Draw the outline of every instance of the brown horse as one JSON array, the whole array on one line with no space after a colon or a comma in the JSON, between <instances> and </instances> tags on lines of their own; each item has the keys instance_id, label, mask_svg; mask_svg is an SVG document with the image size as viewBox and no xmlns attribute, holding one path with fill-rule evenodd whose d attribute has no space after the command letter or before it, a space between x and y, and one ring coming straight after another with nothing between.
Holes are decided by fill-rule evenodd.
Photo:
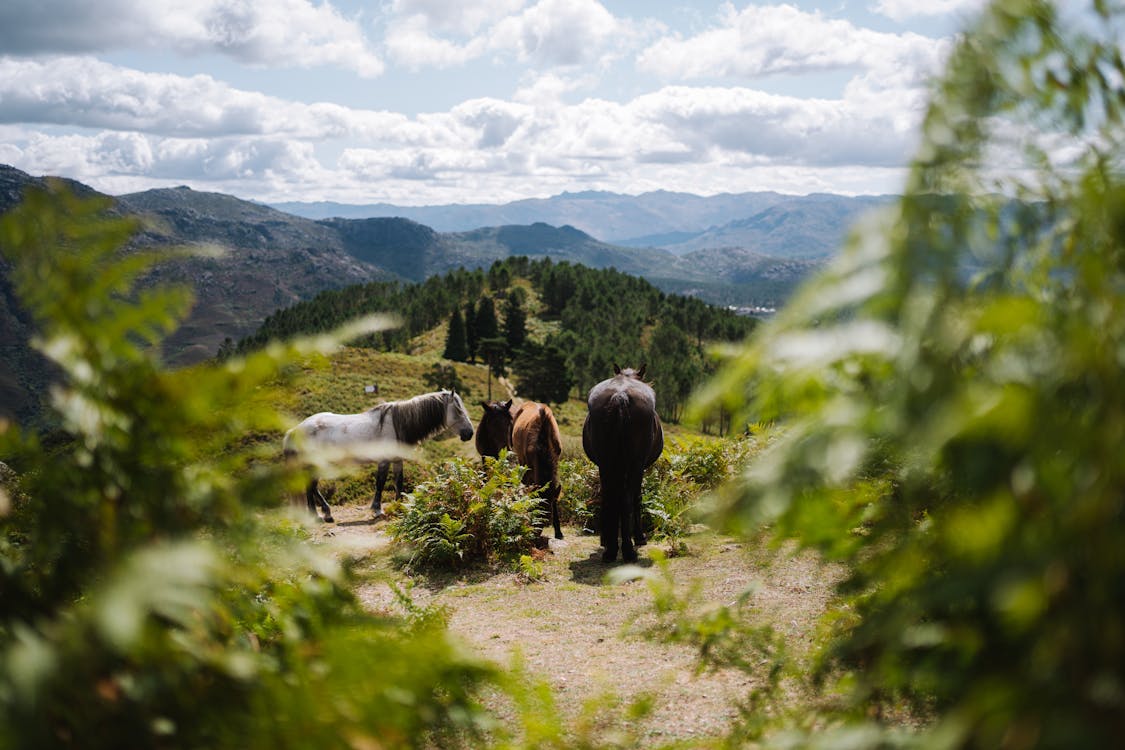
<instances>
[{"instance_id":1,"label":"brown horse","mask_svg":"<svg viewBox=\"0 0 1125 750\"><path fill-rule=\"evenodd\" d=\"M542 489L542 496L553 527L555 539L563 539L560 522L558 504L561 488L558 478L558 467L561 454L561 439L557 423L549 406L533 402L525 402L512 411L511 401L503 402L482 402L484 413L477 429L476 447L480 455L496 457L502 448L508 448L514 452L519 463L527 468L522 478L525 485Z\"/></svg>"},{"instance_id":2,"label":"brown horse","mask_svg":"<svg viewBox=\"0 0 1125 750\"><path fill-rule=\"evenodd\" d=\"M619 532L622 559L630 563L637 559L636 547L646 544L641 521L641 490L644 471L658 459L663 449L663 430L657 413L654 390L643 380L645 365L635 371L630 368L622 369L614 364L615 376L596 385L588 395L588 412L583 425L583 447L588 457L598 466L601 490L600 533L604 562L613 562L617 557Z\"/></svg>"},{"instance_id":3,"label":"brown horse","mask_svg":"<svg viewBox=\"0 0 1125 750\"><path fill-rule=\"evenodd\" d=\"M506 448L511 449L511 433L513 422L513 416L511 411L512 399L504 402L480 402L484 412L477 429L475 443L477 451L482 457L489 457L496 458L502 449Z\"/></svg>"}]
</instances>

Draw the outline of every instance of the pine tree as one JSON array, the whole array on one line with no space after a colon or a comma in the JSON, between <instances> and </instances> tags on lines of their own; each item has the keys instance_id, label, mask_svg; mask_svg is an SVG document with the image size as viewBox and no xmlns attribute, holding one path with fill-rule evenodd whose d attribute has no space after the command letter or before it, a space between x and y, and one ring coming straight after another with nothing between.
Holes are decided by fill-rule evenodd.
<instances>
[{"instance_id":1,"label":"pine tree","mask_svg":"<svg viewBox=\"0 0 1125 750\"><path fill-rule=\"evenodd\" d=\"M500 336L500 329L493 299L489 297L482 297L477 306L475 320L478 342Z\"/></svg>"},{"instance_id":2,"label":"pine tree","mask_svg":"<svg viewBox=\"0 0 1125 750\"><path fill-rule=\"evenodd\" d=\"M517 287L509 291L504 310L504 333L509 352L513 353L522 349L526 341L527 335L526 321L527 317L526 311L522 304L523 290Z\"/></svg>"},{"instance_id":3,"label":"pine tree","mask_svg":"<svg viewBox=\"0 0 1125 750\"><path fill-rule=\"evenodd\" d=\"M528 340L513 365L518 375L519 391L521 397L547 403L561 403L567 401L573 382L563 352L551 342L542 345Z\"/></svg>"},{"instance_id":4,"label":"pine tree","mask_svg":"<svg viewBox=\"0 0 1125 750\"><path fill-rule=\"evenodd\" d=\"M464 320L459 309L455 309L450 320L443 357L455 361L467 361L469 356Z\"/></svg>"},{"instance_id":5,"label":"pine tree","mask_svg":"<svg viewBox=\"0 0 1125 750\"><path fill-rule=\"evenodd\" d=\"M473 302L470 301L465 304L464 311L464 322L466 337L468 357L468 361L472 363L476 363L476 358L479 351L479 342L480 338L476 321L476 310Z\"/></svg>"}]
</instances>

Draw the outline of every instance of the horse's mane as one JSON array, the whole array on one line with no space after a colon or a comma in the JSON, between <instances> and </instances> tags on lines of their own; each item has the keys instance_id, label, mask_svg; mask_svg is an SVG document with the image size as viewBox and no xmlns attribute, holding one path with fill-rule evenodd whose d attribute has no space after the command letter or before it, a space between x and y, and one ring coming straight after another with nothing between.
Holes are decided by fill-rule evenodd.
<instances>
[{"instance_id":1,"label":"horse's mane","mask_svg":"<svg viewBox=\"0 0 1125 750\"><path fill-rule=\"evenodd\" d=\"M445 427L446 392L435 392L416 396L407 400L384 403L370 410L379 414L380 422L389 413L393 418L396 441L413 446L442 431Z\"/></svg>"}]
</instances>

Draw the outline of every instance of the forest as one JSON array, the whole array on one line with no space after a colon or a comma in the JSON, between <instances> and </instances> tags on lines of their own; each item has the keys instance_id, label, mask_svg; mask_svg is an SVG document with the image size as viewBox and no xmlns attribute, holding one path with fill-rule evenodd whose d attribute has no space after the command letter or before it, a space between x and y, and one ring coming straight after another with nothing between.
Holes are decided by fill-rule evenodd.
<instances>
[{"instance_id":1,"label":"forest","mask_svg":"<svg viewBox=\"0 0 1125 750\"><path fill-rule=\"evenodd\" d=\"M1125 737L1125 192L1125 69L1121 4L994 0L952 48L927 110L901 199L854 233L834 261L746 340L728 346L716 373L693 394L684 421L721 407L755 429L740 440L697 437L695 448L669 450L646 478L646 497L681 503L665 520L687 543L644 552L644 565L608 567L580 559L551 579L523 540L532 506L512 465L448 458L400 506L395 535L424 534L433 555L463 576L421 578L418 587L385 586L393 606L369 606L370 581L349 556L328 554L327 534L277 507L304 484L299 468L278 459L276 442L307 371L361 337L393 349L395 321L349 308L331 334L281 339L190 368L168 369L153 353L191 305L184 288L137 286L153 255L119 253L137 225L62 190L29 192L0 222L0 243L16 292L39 330L37 345L65 374L50 398L61 429L48 439L5 422L0 431L0 748L646 748L1107 748ZM631 592L651 592L651 608L624 624L665 645L690 648L695 676L734 671L738 700L729 721L688 737L637 732L655 708L651 692L625 701L599 692L575 715L559 708L575 684L547 682L560 673L481 658L451 637L451 612L420 600L451 589L449 602L482 589L495 622L516 620L522 630L486 633L486 642L551 635L556 668L590 651L629 657L646 640L577 640L568 626L542 631L567 613L589 622ZM544 266L493 284L486 274L457 274L416 291L445 301L428 325L443 324L481 293L502 303L512 279L526 278L559 325L608 327L563 303L603 296L578 270ZM790 594L798 600L828 591L814 626L794 634L797 616L768 619L770 581L782 560L799 560L812 571ZM667 573L699 566L705 534L722 563L705 568L719 583L749 567L766 578L693 608ZM607 313L645 328L652 347L666 306L689 347L713 333L638 283L621 279L649 304L612 305ZM642 665L616 661L611 690L628 689ZM568 466L566 484L576 498L593 477L580 463ZM511 550L505 568L490 566L485 537ZM682 724L693 714L675 703L672 717ZM575 385L598 375L575 366ZM1012 196L1035 210L1012 212ZM518 592L503 598L501 578Z\"/></svg>"},{"instance_id":2,"label":"forest","mask_svg":"<svg viewBox=\"0 0 1125 750\"><path fill-rule=\"evenodd\" d=\"M573 394L580 397L611 370L614 362L646 364L657 379L662 417L677 422L691 393L715 367L707 351L715 344L743 340L754 328L758 321L686 296L666 294L645 280L610 269L593 269L577 264L516 256L494 262L487 271L462 269L415 284L374 283L323 292L311 299L270 315L256 333L227 348L227 353L248 353L272 341L333 330L354 317L376 313L395 313L403 325L350 343L386 351L405 351L413 337L446 324L452 339L446 342L445 357L456 362L488 361L499 372L513 371L523 395L557 404ZM527 316L543 322L544 335L528 334ZM526 309L528 289L534 291L535 309Z\"/></svg>"}]
</instances>

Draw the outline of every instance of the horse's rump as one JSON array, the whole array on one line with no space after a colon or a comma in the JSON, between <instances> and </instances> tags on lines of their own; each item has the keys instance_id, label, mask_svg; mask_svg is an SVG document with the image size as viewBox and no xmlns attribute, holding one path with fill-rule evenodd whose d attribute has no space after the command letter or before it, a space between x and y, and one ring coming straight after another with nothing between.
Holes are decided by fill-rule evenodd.
<instances>
[{"instance_id":1,"label":"horse's rump","mask_svg":"<svg viewBox=\"0 0 1125 750\"><path fill-rule=\"evenodd\" d=\"M511 442L519 462L531 469L534 483L541 485L557 485L557 473L558 461L561 454L561 439L557 423L549 407L545 405L528 402L521 406L513 421Z\"/></svg>"}]
</instances>

